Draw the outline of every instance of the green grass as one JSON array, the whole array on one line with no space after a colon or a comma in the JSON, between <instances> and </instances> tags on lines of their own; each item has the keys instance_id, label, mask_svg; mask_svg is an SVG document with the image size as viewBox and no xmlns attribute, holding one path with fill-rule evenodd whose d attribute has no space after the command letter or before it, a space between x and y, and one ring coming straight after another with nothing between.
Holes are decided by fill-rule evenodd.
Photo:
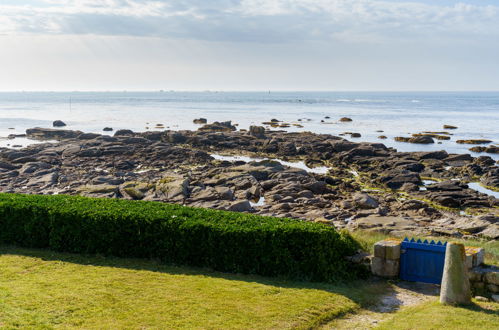
<instances>
[{"instance_id":1,"label":"green grass","mask_svg":"<svg viewBox=\"0 0 499 330\"><path fill-rule=\"evenodd\" d=\"M466 246L481 247L486 251L485 260L486 264L499 265L499 240L467 240L448 237L434 237L430 236L424 237L414 236L415 239L425 239L437 241L449 241L462 243ZM364 250L373 253L373 247L374 243L387 238L395 238L392 236L374 231L358 230L351 233L355 240L359 242Z\"/></svg>"},{"instance_id":2,"label":"green grass","mask_svg":"<svg viewBox=\"0 0 499 330\"><path fill-rule=\"evenodd\" d=\"M222 273L196 268L168 266L151 260L110 258L54 252L46 250L0 246L0 328L100 328L200 328L209 329L232 328L259 328L310 328L327 322L343 314L353 312L371 303L386 290L386 282L356 282L340 285L286 281L255 276Z\"/></svg>"},{"instance_id":3,"label":"green grass","mask_svg":"<svg viewBox=\"0 0 499 330\"><path fill-rule=\"evenodd\" d=\"M461 329L465 330L472 329L499 329L499 304L493 303L476 302L472 305L468 306L445 306L435 301L436 302L426 303L418 306L405 308L395 314L387 321L382 323L376 329L396 330L409 329L423 329L427 330L432 329Z\"/></svg>"}]
</instances>

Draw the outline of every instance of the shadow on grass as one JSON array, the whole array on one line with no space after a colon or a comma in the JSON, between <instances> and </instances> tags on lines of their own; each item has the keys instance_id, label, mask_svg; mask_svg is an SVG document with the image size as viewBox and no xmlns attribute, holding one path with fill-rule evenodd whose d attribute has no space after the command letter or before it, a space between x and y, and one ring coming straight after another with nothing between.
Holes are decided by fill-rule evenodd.
<instances>
[{"instance_id":1,"label":"shadow on grass","mask_svg":"<svg viewBox=\"0 0 499 330\"><path fill-rule=\"evenodd\" d=\"M8 246L0 245L0 255L14 255L37 258L47 261L59 261L76 264L103 267L108 267L164 273L174 275L189 275L198 276L198 275L234 281L241 281L251 283L256 283L283 288L306 289L316 289L338 294L347 297L362 308L366 308L377 303L381 295L385 294L390 290L390 286L385 280L373 279L363 280L353 279L349 281L334 283L308 282L278 277L266 277L258 275L244 274L225 273L206 268L202 268L190 266L182 266L162 263L157 260L134 258L123 258L110 256L79 254L61 252L45 249L26 248L14 246Z\"/></svg>"},{"instance_id":2,"label":"shadow on grass","mask_svg":"<svg viewBox=\"0 0 499 330\"><path fill-rule=\"evenodd\" d=\"M479 305L473 302L471 304L465 305L459 305L453 306L456 308L476 312L498 316L499 316L499 311L498 313L497 309L492 309L492 305L485 305L486 307L482 306ZM487 306L491 307L491 309L487 308L486 309Z\"/></svg>"}]
</instances>

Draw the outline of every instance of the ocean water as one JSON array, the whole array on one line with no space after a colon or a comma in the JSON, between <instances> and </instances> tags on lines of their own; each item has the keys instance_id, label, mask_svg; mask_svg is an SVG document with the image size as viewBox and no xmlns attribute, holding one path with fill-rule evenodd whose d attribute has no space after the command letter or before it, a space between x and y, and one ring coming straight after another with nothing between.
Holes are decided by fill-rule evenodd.
<instances>
[{"instance_id":1,"label":"ocean water","mask_svg":"<svg viewBox=\"0 0 499 330\"><path fill-rule=\"evenodd\" d=\"M162 124L168 129L196 129L200 126L192 123L193 119L203 117L210 122L231 120L243 129L274 118L290 123L301 123L304 128L290 127L287 131L309 131L336 135L345 132L359 132L362 138L346 138L356 141L381 142L402 151L446 150L453 153L469 153L470 145L461 145L454 142L459 139L488 139L499 144L499 92L181 92L167 91L162 92L18 92L0 93L0 146L25 145L31 142L22 139L4 140L7 135L24 133L28 127L51 127L54 120L60 119L68 124L67 129L77 129L82 131L103 133L102 129L107 126L117 129L126 128L136 131L155 130L156 124ZM424 131L442 131L444 124L459 126L457 130L448 130L452 135L451 140L429 145L421 145L397 142L392 139L396 136L406 136ZM352 118L352 122L338 122L344 116ZM378 135L386 135L389 139L379 140ZM499 155L491 155L494 159L499 159Z\"/></svg>"}]
</instances>

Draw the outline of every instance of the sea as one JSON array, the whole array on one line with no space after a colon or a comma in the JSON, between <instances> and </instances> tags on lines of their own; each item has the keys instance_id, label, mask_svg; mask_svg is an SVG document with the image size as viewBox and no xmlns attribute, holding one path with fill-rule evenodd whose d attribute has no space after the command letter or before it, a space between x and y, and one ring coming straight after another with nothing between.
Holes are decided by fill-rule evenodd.
<instances>
[{"instance_id":1,"label":"sea","mask_svg":"<svg viewBox=\"0 0 499 330\"><path fill-rule=\"evenodd\" d=\"M102 132L103 127L139 131L196 129L200 127L192 121L197 118L205 118L209 121L231 121L241 129L274 119L293 124L299 124L304 127L291 126L282 130L295 132L306 131L336 135L348 132L361 133L361 138L344 137L353 141L381 142L400 151L418 151L445 150L451 153L469 153L473 155L488 155L499 161L499 155L471 153L468 149L473 146L455 143L460 139L491 139L493 144L499 144L499 92L281 92L275 91L253 92L228 92L220 91L188 92L172 91L138 92L123 91L119 92L0 92L0 147L18 147L37 142L23 138L5 139L10 134L21 134L31 127L51 127L54 120L63 120L69 129L108 134L114 132ZM452 134L450 140L427 145L405 143L393 141L396 136L410 136L425 131L447 131ZM443 130L443 124L459 127L453 130ZM350 117L352 122L339 122L341 117ZM157 124L162 124L165 128L156 128ZM379 139L379 135L385 135L387 139Z\"/></svg>"}]
</instances>

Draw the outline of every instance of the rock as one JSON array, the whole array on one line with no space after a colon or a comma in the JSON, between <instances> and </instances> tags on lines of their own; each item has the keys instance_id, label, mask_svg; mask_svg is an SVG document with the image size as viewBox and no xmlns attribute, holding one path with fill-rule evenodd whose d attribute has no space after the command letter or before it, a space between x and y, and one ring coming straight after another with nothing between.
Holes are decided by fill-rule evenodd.
<instances>
[{"instance_id":1,"label":"rock","mask_svg":"<svg viewBox=\"0 0 499 330\"><path fill-rule=\"evenodd\" d=\"M499 271L495 270L497 271L490 271L485 273L484 278L485 282L486 282L489 284L499 285Z\"/></svg>"},{"instance_id":2,"label":"rock","mask_svg":"<svg viewBox=\"0 0 499 330\"><path fill-rule=\"evenodd\" d=\"M449 125L446 124L442 126L444 127L442 128L447 129L455 129L459 128L457 126Z\"/></svg>"},{"instance_id":3,"label":"rock","mask_svg":"<svg viewBox=\"0 0 499 330\"><path fill-rule=\"evenodd\" d=\"M378 136L379 139L387 139L387 136L383 135Z\"/></svg>"},{"instance_id":4,"label":"rock","mask_svg":"<svg viewBox=\"0 0 499 330\"><path fill-rule=\"evenodd\" d=\"M358 207L362 209L374 209L378 207L379 206L379 202L369 195L365 193L355 193L353 197L354 204Z\"/></svg>"},{"instance_id":5,"label":"rock","mask_svg":"<svg viewBox=\"0 0 499 330\"><path fill-rule=\"evenodd\" d=\"M78 152L78 156L83 157L98 157L102 155L104 153L98 148L88 148L86 149L81 150ZM109 149L105 149L106 152L107 150L107 154L111 154L108 152L110 151Z\"/></svg>"},{"instance_id":6,"label":"rock","mask_svg":"<svg viewBox=\"0 0 499 330\"><path fill-rule=\"evenodd\" d=\"M126 195L127 196L131 199L137 200L141 200L146 198L146 193L154 188L154 185L142 182L127 182L118 188L120 192L126 199ZM150 199L151 194L148 198Z\"/></svg>"},{"instance_id":7,"label":"rock","mask_svg":"<svg viewBox=\"0 0 499 330\"><path fill-rule=\"evenodd\" d=\"M22 175L24 175L33 173L39 169L46 169L50 168L50 165L45 163L37 162L32 162L30 163L25 163L22 167L19 172Z\"/></svg>"},{"instance_id":8,"label":"rock","mask_svg":"<svg viewBox=\"0 0 499 330\"><path fill-rule=\"evenodd\" d=\"M497 239L499 239L499 224L491 224L484 230L478 233L478 235L484 237L496 240Z\"/></svg>"},{"instance_id":9,"label":"rock","mask_svg":"<svg viewBox=\"0 0 499 330\"><path fill-rule=\"evenodd\" d=\"M473 159L473 157L471 155L467 154L459 154L455 155L450 155L446 158L443 160L448 163L452 162L463 161L472 161Z\"/></svg>"},{"instance_id":10,"label":"rock","mask_svg":"<svg viewBox=\"0 0 499 330\"><path fill-rule=\"evenodd\" d=\"M486 148L485 152L494 154L498 154L499 152L499 146L490 146Z\"/></svg>"},{"instance_id":11,"label":"rock","mask_svg":"<svg viewBox=\"0 0 499 330\"><path fill-rule=\"evenodd\" d=\"M167 132L166 134L166 138L168 142L177 144L186 142L187 139L185 135L184 135L180 132Z\"/></svg>"},{"instance_id":12,"label":"rock","mask_svg":"<svg viewBox=\"0 0 499 330\"><path fill-rule=\"evenodd\" d=\"M483 175L480 180L481 184L485 186L496 188L499 188L499 168L495 167L497 168L491 170Z\"/></svg>"},{"instance_id":13,"label":"rock","mask_svg":"<svg viewBox=\"0 0 499 330\"><path fill-rule=\"evenodd\" d=\"M409 139L410 144L411 143L420 144L429 144L434 143L434 141L432 137L428 136L416 136L418 137L413 137Z\"/></svg>"},{"instance_id":14,"label":"rock","mask_svg":"<svg viewBox=\"0 0 499 330\"><path fill-rule=\"evenodd\" d=\"M1 161L0 162L0 169L13 170L18 168L20 167L9 163L8 163Z\"/></svg>"},{"instance_id":15,"label":"rock","mask_svg":"<svg viewBox=\"0 0 499 330\"><path fill-rule=\"evenodd\" d=\"M232 190L230 188L222 186L217 186L219 187L215 187L216 192L218 193L221 199L226 200L233 200L234 198L234 194Z\"/></svg>"},{"instance_id":16,"label":"rock","mask_svg":"<svg viewBox=\"0 0 499 330\"><path fill-rule=\"evenodd\" d=\"M100 185L104 184L113 185L119 185L123 183L124 181L123 179L111 176L100 176L92 179L91 182L94 185Z\"/></svg>"},{"instance_id":17,"label":"rock","mask_svg":"<svg viewBox=\"0 0 499 330\"><path fill-rule=\"evenodd\" d=\"M97 138L101 136L100 134L92 133L83 133L76 137L80 140L91 140Z\"/></svg>"},{"instance_id":18,"label":"rock","mask_svg":"<svg viewBox=\"0 0 499 330\"><path fill-rule=\"evenodd\" d=\"M381 175L380 181L388 187L392 189L398 189L404 185L402 184L408 183L412 183L418 185L420 185L422 182L419 174L403 170L402 171L394 170L395 171L386 172Z\"/></svg>"},{"instance_id":19,"label":"rock","mask_svg":"<svg viewBox=\"0 0 499 330\"><path fill-rule=\"evenodd\" d=\"M414 156L420 159L435 159L440 160L444 159L448 157L448 153L444 150L439 150L441 151L420 152L411 153L414 155Z\"/></svg>"},{"instance_id":20,"label":"rock","mask_svg":"<svg viewBox=\"0 0 499 330\"><path fill-rule=\"evenodd\" d=\"M32 178L28 181L27 186L32 186L41 185L45 186L46 185L50 185L56 183L59 176L58 172L53 172L41 176Z\"/></svg>"},{"instance_id":21,"label":"rock","mask_svg":"<svg viewBox=\"0 0 499 330\"><path fill-rule=\"evenodd\" d=\"M175 199L181 201L188 196L189 192L189 188L190 180L189 178L176 177L168 178L170 177L165 177L156 184L156 193L169 200Z\"/></svg>"},{"instance_id":22,"label":"rock","mask_svg":"<svg viewBox=\"0 0 499 330\"><path fill-rule=\"evenodd\" d=\"M417 200L412 199L414 200L407 200L402 203L401 208L403 210L418 210L427 207L426 203L425 203L421 201Z\"/></svg>"},{"instance_id":23,"label":"rock","mask_svg":"<svg viewBox=\"0 0 499 330\"><path fill-rule=\"evenodd\" d=\"M343 117L338 121L343 122L351 122L352 120L351 118L347 117Z\"/></svg>"},{"instance_id":24,"label":"rock","mask_svg":"<svg viewBox=\"0 0 499 330\"><path fill-rule=\"evenodd\" d=\"M432 137L428 136L417 136L415 137L395 137L394 140L398 142L405 142L419 144L429 144L434 143L434 141Z\"/></svg>"},{"instance_id":25,"label":"rock","mask_svg":"<svg viewBox=\"0 0 499 330\"><path fill-rule=\"evenodd\" d=\"M475 300L482 302L489 302L489 299L485 297L481 296L475 296L475 298L474 296Z\"/></svg>"},{"instance_id":26,"label":"rock","mask_svg":"<svg viewBox=\"0 0 499 330\"><path fill-rule=\"evenodd\" d=\"M215 189L216 188L208 187L207 188L191 196L191 199L195 201L214 201L219 199L219 195Z\"/></svg>"},{"instance_id":27,"label":"rock","mask_svg":"<svg viewBox=\"0 0 499 330\"><path fill-rule=\"evenodd\" d=\"M261 138L263 138L265 133L265 128L262 126L251 126L250 125L249 130L250 135Z\"/></svg>"},{"instance_id":28,"label":"rock","mask_svg":"<svg viewBox=\"0 0 499 330\"><path fill-rule=\"evenodd\" d=\"M207 119L205 118L201 118L197 119L194 119L193 122L195 124L205 124L207 123Z\"/></svg>"},{"instance_id":29,"label":"rock","mask_svg":"<svg viewBox=\"0 0 499 330\"><path fill-rule=\"evenodd\" d=\"M472 147L467 150L469 150L473 152L479 153L484 152L487 150L487 147L479 146L474 146L476 147Z\"/></svg>"},{"instance_id":30,"label":"rock","mask_svg":"<svg viewBox=\"0 0 499 330\"><path fill-rule=\"evenodd\" d=\"M117 130L114 135L115 137L118 136L133 136L134 134L135 133L131 130L127 129L119 129L121 130Z\"/></svg>"},{"instance_id":31,"label":"rock","mask_svg":"<svg viewBox=\"0 0 499 330\"><path fill-rule=\"evenodd\" d=\"M226 121L224 122L215 122L211 124L207 124L203 126L198 129L200 131L223 132L226 132L235 131L236 127L232 125L231 121Z\"/></svg>"},{"instance_id":32,"label":"rock","mask_svg":"<svg viewBox=\"0 0 499 330\"><path fill-rule=\"evenodd\" d=\"M465 252L463 244L448 242L446 249L444 267L440 296L440 302L443 304L449 304L453 305L458 304L467 304L471 303L471 293L469 280L465 263Z\"/></svg>"},{"instance_id":33,"label":"rock","mask_svg":"<svg viewBox=\"0 0 499 330\"><path fill-rule=\"evenodd\" d=\"M495 294L491 295L491 297L492 301L497 302L499 302L499 294Z\"/></svg>"},{"instance_id":34,"label":"rock","mask_svg":"<svg viewBox=\"0 0 499 330\"><path fill-rule=\"evenodd\" d=\"M414 192L419 191L419 186L413 183L407 182L405 183L404 183L400 189L401 191L410 192Z\"/></svg>"},{"instance_id":35,"label":"rock","mask_svg":"<svg viewBox=\"0 0 499 330\"><path fill-rule=\"evenodd\" d=\"M81 194L97 194L114 193L118 192L119 187L118 186L102 184L100 185L89 185L81 186L77 188L77 192Z\"/></svg>"},{"instance_id":36,"label":"rock","mask_svg":"<svg viewBox=\"0 0 499 330\"><path fill-rule=\"evenodd\" d=\"M63 127L67 125L63 122L64 121L59 120L57 120L53 122L53 127Z\"/></svg>"},{"instance_id":37,"label":"rock","mask_svg":"<svg viewBox=\"0 0 499 330\"><path fill-rule=\"evenodd\" d=\"M359 133L352 133L349 135L353 138L360 138L361 136L361 134Z\"/></svg>"},{"instance_id":38,"label":"rock","mask_svg":"<svg viewBox=\"0 0 499 330\"><path fill-rule=\"evenodd\" d=\"M491 140L483 139L471 139L467 140L457 140L456 143L461 144L487 144L492 142Z\"/></svg>"},{"instance_id":39,"label":"rock","mask_svg":"<svg viewBox=\"0 0 499 330\"><path fill-rule=\"evenodd\" d=\"M26 130L26 134L29 138L36 139L46 140L47 139L54 139L58 140L75 138L83 132L78 131L64 130L57 129L41 128L32 128Z\"/></svg>"},{"instance_id":40,"label":"rock","mask_svg":"<svg viewBox=\"0 0 499 330\"><path fill-rule=\"evenodd\" d=\"M229 210L231 211L238 212L248 212L252 210L252 208L250 203L248 200L244 200L242 201L238 201L234 202L229 206Z\"/></svg>"},{"instance_id":41,"label":"rock","mask_svg":"<svg viewBox=\"0 0 499 330\"><path fill-rule=\"evenodd\" d=\"M103 131L110 132L108 131L113 131L113 128L109 127L105 127L104 126Z\"/></svg>"}]
</instances>

